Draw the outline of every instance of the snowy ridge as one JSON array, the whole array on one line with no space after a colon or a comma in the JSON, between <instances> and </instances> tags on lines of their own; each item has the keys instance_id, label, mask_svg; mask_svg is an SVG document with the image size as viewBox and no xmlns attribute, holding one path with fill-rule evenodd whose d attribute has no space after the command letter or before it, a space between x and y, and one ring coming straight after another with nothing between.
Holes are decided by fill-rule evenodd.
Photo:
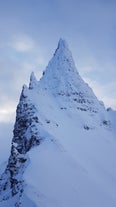
<instances>
[{"instance_id":1,"label":"snowy ridge","mask_svg":"<svg viewBox=\"0 0 116 207\"><path fill-rule=\"evenodd\" d=\"M76 69L72 55L65 40L60 39L58 46L53 57L49 63L40 81L37 81L33 71L30 77L29 89L24 84L17 110L16 119L14 130L14 136L12 141L11 154L6 168L1 177L0 184L0 206L5 207L71 207L69 206L78 207L116 207L116 199L115 195L116 189L116 163L115 159L116 155L116 134L114 122L115 122L115 112L111 110L106 111L103 104L97 99L92 90L82 79Z\"/></svg>"},{"instance_id":2,"label":"snowy ridge","mask_svg":"<svg viewBox=\"0 0 116 207\"><path fill-rule=\"evenodd\" d=\"M75 108L75 112L79 113L83 111L84 111L88 112L85 114L89 114L89 118L90 120L90 115L95 116L100 125L104 123L105 120L108 125L108 123L107 116L105 110L104 104L97 99L92 90L82 79L77 71L72 55L65 40L60 39L58 46L53 57L49 63L45 71L43 76L37 85L35 79L34 80L33 84L35 84L35 88L38 92L43 93L47 95L50 94L54 96L57 101L55 102L59 103L59 107L64 110L66 109L70 110L71 108ZM86 118L84 115L84 119L86 122ZM92 124L93 120L91 120ZM93 127L95 127L94 124ZM88 121L88 116L87 119Z\"/></svg>"}]
</instances>

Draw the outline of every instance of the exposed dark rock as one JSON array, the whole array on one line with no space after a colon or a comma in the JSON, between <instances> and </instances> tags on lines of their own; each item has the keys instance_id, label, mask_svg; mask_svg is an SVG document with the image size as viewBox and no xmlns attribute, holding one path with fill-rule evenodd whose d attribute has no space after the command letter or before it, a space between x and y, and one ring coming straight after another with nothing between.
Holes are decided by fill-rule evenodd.
<instances>
[{"instance_id":1,"label":"exposed dark rock","mask_svg":"<svg viewBox=\"0 0 116 207\"><path fill-rule=\"evenodd\" d=\"M84 129L89 130L91 128L89 126L85 125L84 124Z\"/></svg>"},{"instance_id":2,"label":"exposed dark rock","mask_svg":"<svg viewBox=\"0 0 116 207\"><path fill-rule=\"evenodd\" d=\"M12 141L11 154L9 158L7 166L1 178L0 179L1 180L0 185L0 200L5 200L11 197L11 196L15 196L18 192L20 197L21 197L23 191L24 185L23 174L25 169L28 164L28 158L25 154L33 147L40 144L40 138L37 129L39 122L38 118L36 115L36 109L35 107L29 100L25 90L29 90L24 88L23 89L19 103L17 107L16 116L16 122L15 122L13 134L14 134ZM15 205L20 206L18 202L17 204ZM5 193L2 192L4 191Z\"/></svg>"}]
</instances>

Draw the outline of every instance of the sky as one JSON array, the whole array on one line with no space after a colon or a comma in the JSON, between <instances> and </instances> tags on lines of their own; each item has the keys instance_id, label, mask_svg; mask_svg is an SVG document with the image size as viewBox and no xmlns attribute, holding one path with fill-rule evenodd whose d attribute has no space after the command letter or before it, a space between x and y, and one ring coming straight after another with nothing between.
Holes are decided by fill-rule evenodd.
<instances>
[{"instance_id":1,"label":"sky","mask_svg":"<svg viewBox=\"0 0 116 207\"><path fill-rule=\"evenodd\" d=\"M38 80L45 69L56 48L60 38L64 38L67 42L74 58L77 69L82 77L92 88L99 99L103 101L106 107L111 107L116 110L116 39L116 1L110 0L0 0L0 121L1 131L0 137L4 135L5 126L14 123L16 107L18 103L23 83L28 85L31 72L34 71Z\"/></svg>"}]
</instances>

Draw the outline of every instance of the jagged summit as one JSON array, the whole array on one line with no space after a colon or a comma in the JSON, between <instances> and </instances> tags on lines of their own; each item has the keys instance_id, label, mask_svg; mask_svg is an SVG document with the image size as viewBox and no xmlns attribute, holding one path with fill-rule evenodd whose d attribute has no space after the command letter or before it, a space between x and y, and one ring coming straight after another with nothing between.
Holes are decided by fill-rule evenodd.
<instances>
[{"instance_id":1,"label":"jagged summit","mask_svg":"<svg viewBox=\"0 0 116 207\"><path fill-rule=\"evenodd\" d=\"M30 78L29 89L33 89L36 85L37 87L38 82L35 76L34 72L32 72L30 76Z\"/></svg>"},{"instance_id":2,"label":"jagged summit","mask_svg":"<svg viewBox=\"0 0 116 207\"><path fill-rule=\"evenodd\" d=\"M67 41L64 39L60 38L58 44L57 48L55 52L55 55L59 50L61 53L61 49L63 51L67 51L65 50L69 51L69 47Z\"/></svg>"},{"instance_id":3,"label":"jagged summit","mask_svg":"<svg viewBox=\"0 0 116 207\"><path fill-rule=\"evenodd\" d=\"M39 82L38 85L40 89L45 90L50 92L53 96L61 98L61 102L63 98L64 99L65 99L66 104L71 103L71 104L73 108L75 104L75 107L84 111L98 112L103 107L94 94L92 90L83 80L79 74L75 65L72 55L71 51L69 49L68 45L66 41L62 39L60 39L56 50L45 71L43 76Z\"/></svg>"},{"instance_id":4,"label":"jagged summit","mask_svg":"<svg viewBox=\"0 0 116 207\"><path fill-rule=\"evenodd\" d=\"M92 90L83 80L79 74L77 70L70 50L66 41L62 39L60 39L56 50L46 69L43 74L42 78L38 82L34 74L34 72L32 72L30 78L29 89L25 86L23 90L23 95L29 94L29 90L30 92L32 91L31 96L32 96L37 93L36 92L34 94L33 90L36 91L36 88L38 94L44 94L45 92L46 96L48 93L53 95L53 97L57 97L57 101L59 102L61 108L75 108L82 111L89 111L90 113L94 113L94 114L100 111L104 112L104 106L97 98L94 94ZM36 99L38 99L37 96Z\"/></svg>"},{"instance_id":5,"label":"jagged summit","mask_svg":"<svg viewBox=\"0 0 116 207\"><path fill-rule=\"evenodd\" d=\"M91 207L95 206L116 207L116 199L115 195L116 189L116 175L115 170L116 144L113 133L112 128L109 128L110 122L115 127L115 121L114 117L109 120L107 118L107 113L112 117L112 111L107 112L99 100L97 99L92 90L82 79L76 69L72 55L65 40L60 39L58 46L53 57L49 63L43 76L39 82L37 81L33 71L30 77L29 89L25 84L23 87L16 113L16 121L14 126L11 153L6 167L3 173L0 177L0 206L9 207L37 207L41 206L54 207L54 206L61 207L61 206L68 207L87 206Z\"/></svg>"},{"instance_id":6,"label":"jagged summit","mask_svg":"<svg viewBox=\"0 0 116 207\"><path fill-rule=\"evenodd\" d=\"M77 70L75 66L74 59L73 61L72 55L65 40L60 39L58 45L57 49L56 49L55 53L49 63L40 82L40 84L43 84L44 88L46 88L52 90L56 89L55 93L61 90L61 87L65 94L68 89L70 88L69 85L75 85L77 81L77 78L80 79Z\"/></svg>"},{"instance_id":7,"label":"jagged summit","mask_svg":"<svg viewBox=\"0 0 116 207\"><path fill-rule=\"evenodd\" d=\"M58 43L58 47L63 47L68 48L68 44L66 40L62 38L60 38Z\"/></svg>"},{"instance_id":8,"label":"jagged summit","mask_svg":"<svg viewBox=\"0 0 116 207\"><path fill-rule=\"evenodd\" d=\"M58 42L58 45L57 49L61 47L68 48L68 44L66 40L62 38L60 38Z\"/></svg>"}]
</instances>

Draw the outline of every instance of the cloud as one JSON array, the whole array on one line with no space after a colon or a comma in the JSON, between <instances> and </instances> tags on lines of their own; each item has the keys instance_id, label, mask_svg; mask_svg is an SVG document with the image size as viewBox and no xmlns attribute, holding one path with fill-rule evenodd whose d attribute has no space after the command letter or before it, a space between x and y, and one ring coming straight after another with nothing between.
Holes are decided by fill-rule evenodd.
<instances>
[{"instance_id":1,"label":"cloud","mask_svg":"<svg viewBox=\"0 0 116 207\"><path fill-rule=\"evenodd\" d=\"M14 120L14 116L15 112L13 113L10 112L5 109L3 109L7 112L5 113L1 113L2 112L4 111L0 111L0 117L0 122L6 123L10 123Z\"/></svg>"},{"instance_id":2,"label":"cloud","mask_svg":"<svg viewBox=\"0 0 116 207\"><path fill-rule=\"evenodd\" d=\"M13 131L12 133L13 129L13 123L4 123L0 122L0 144L1 142L0 147L0 164L2 164L6 161L7 161L10 154L11 142L13 135Z\"/></svg>"},{"instance_id":3,"label":"cloud","mask_svg":"<svg viewBox=\"0 0 116 207\"><path fill-rule=\"evenodd\" d=\"M3 70L0 70L0 122L10 122L14 121L15 117L16 106L17 106L21 92L23 84L29 84L29 80L31 72L34 71L37 76L38 81L39 80L41 76L42 72L43 71L39 69L39 60L38 62L36 58L32 60L34 61L24 61L26 60L21 61L21 63L13 61L9 60L6 59L6 64L5 61L0 62L0 68Z\"/></svg>"},{"instance_id":4,"label":"cloud","mask_svg":"<svg viewBox=\"0 0 116 207\"><path fill-rule=\"evenodd\" d=\"M5 94L1 94L0 109L0 122L5 122L3 123L12 122L15 120L15 114L17 102L15 98L14 97L10 97L9 95L9 98L7 93Z\"/></svg>"},{"instance_id":5,"label":"cloud","mask_svg":"<svg viewBox=\"0 0 116 207\"><path fill-rule=\"evenodd\" d=\"M21 35L23 36L16 36L14 37L12 43L11 41L10 46L18 52L28 52L33 51L33 50L35 46L35 45L34 41L29 37L25 35Z\"/></svg>"},{"instance_id":6,"label":"cloud","mask_svg":"<svg viewBox=\"0 0 116 207\"><path fill-rule=\"evenodd\" d=\"M23 84L29 84L29 78L32 71L36 73L38 81L41 76L42 72L45 68L45 61L44 56L43 54L45 50L38 44L35 44L35 41L27 35L16 35L12 37L14 38L9 37L9 41L6 41L6 43L2 44L2 48L0 48L0 121L7 122L11 122L11 120L14 120L15 113L17 104L18 104L19 99Z\"/></svg>"}]
</instances>

